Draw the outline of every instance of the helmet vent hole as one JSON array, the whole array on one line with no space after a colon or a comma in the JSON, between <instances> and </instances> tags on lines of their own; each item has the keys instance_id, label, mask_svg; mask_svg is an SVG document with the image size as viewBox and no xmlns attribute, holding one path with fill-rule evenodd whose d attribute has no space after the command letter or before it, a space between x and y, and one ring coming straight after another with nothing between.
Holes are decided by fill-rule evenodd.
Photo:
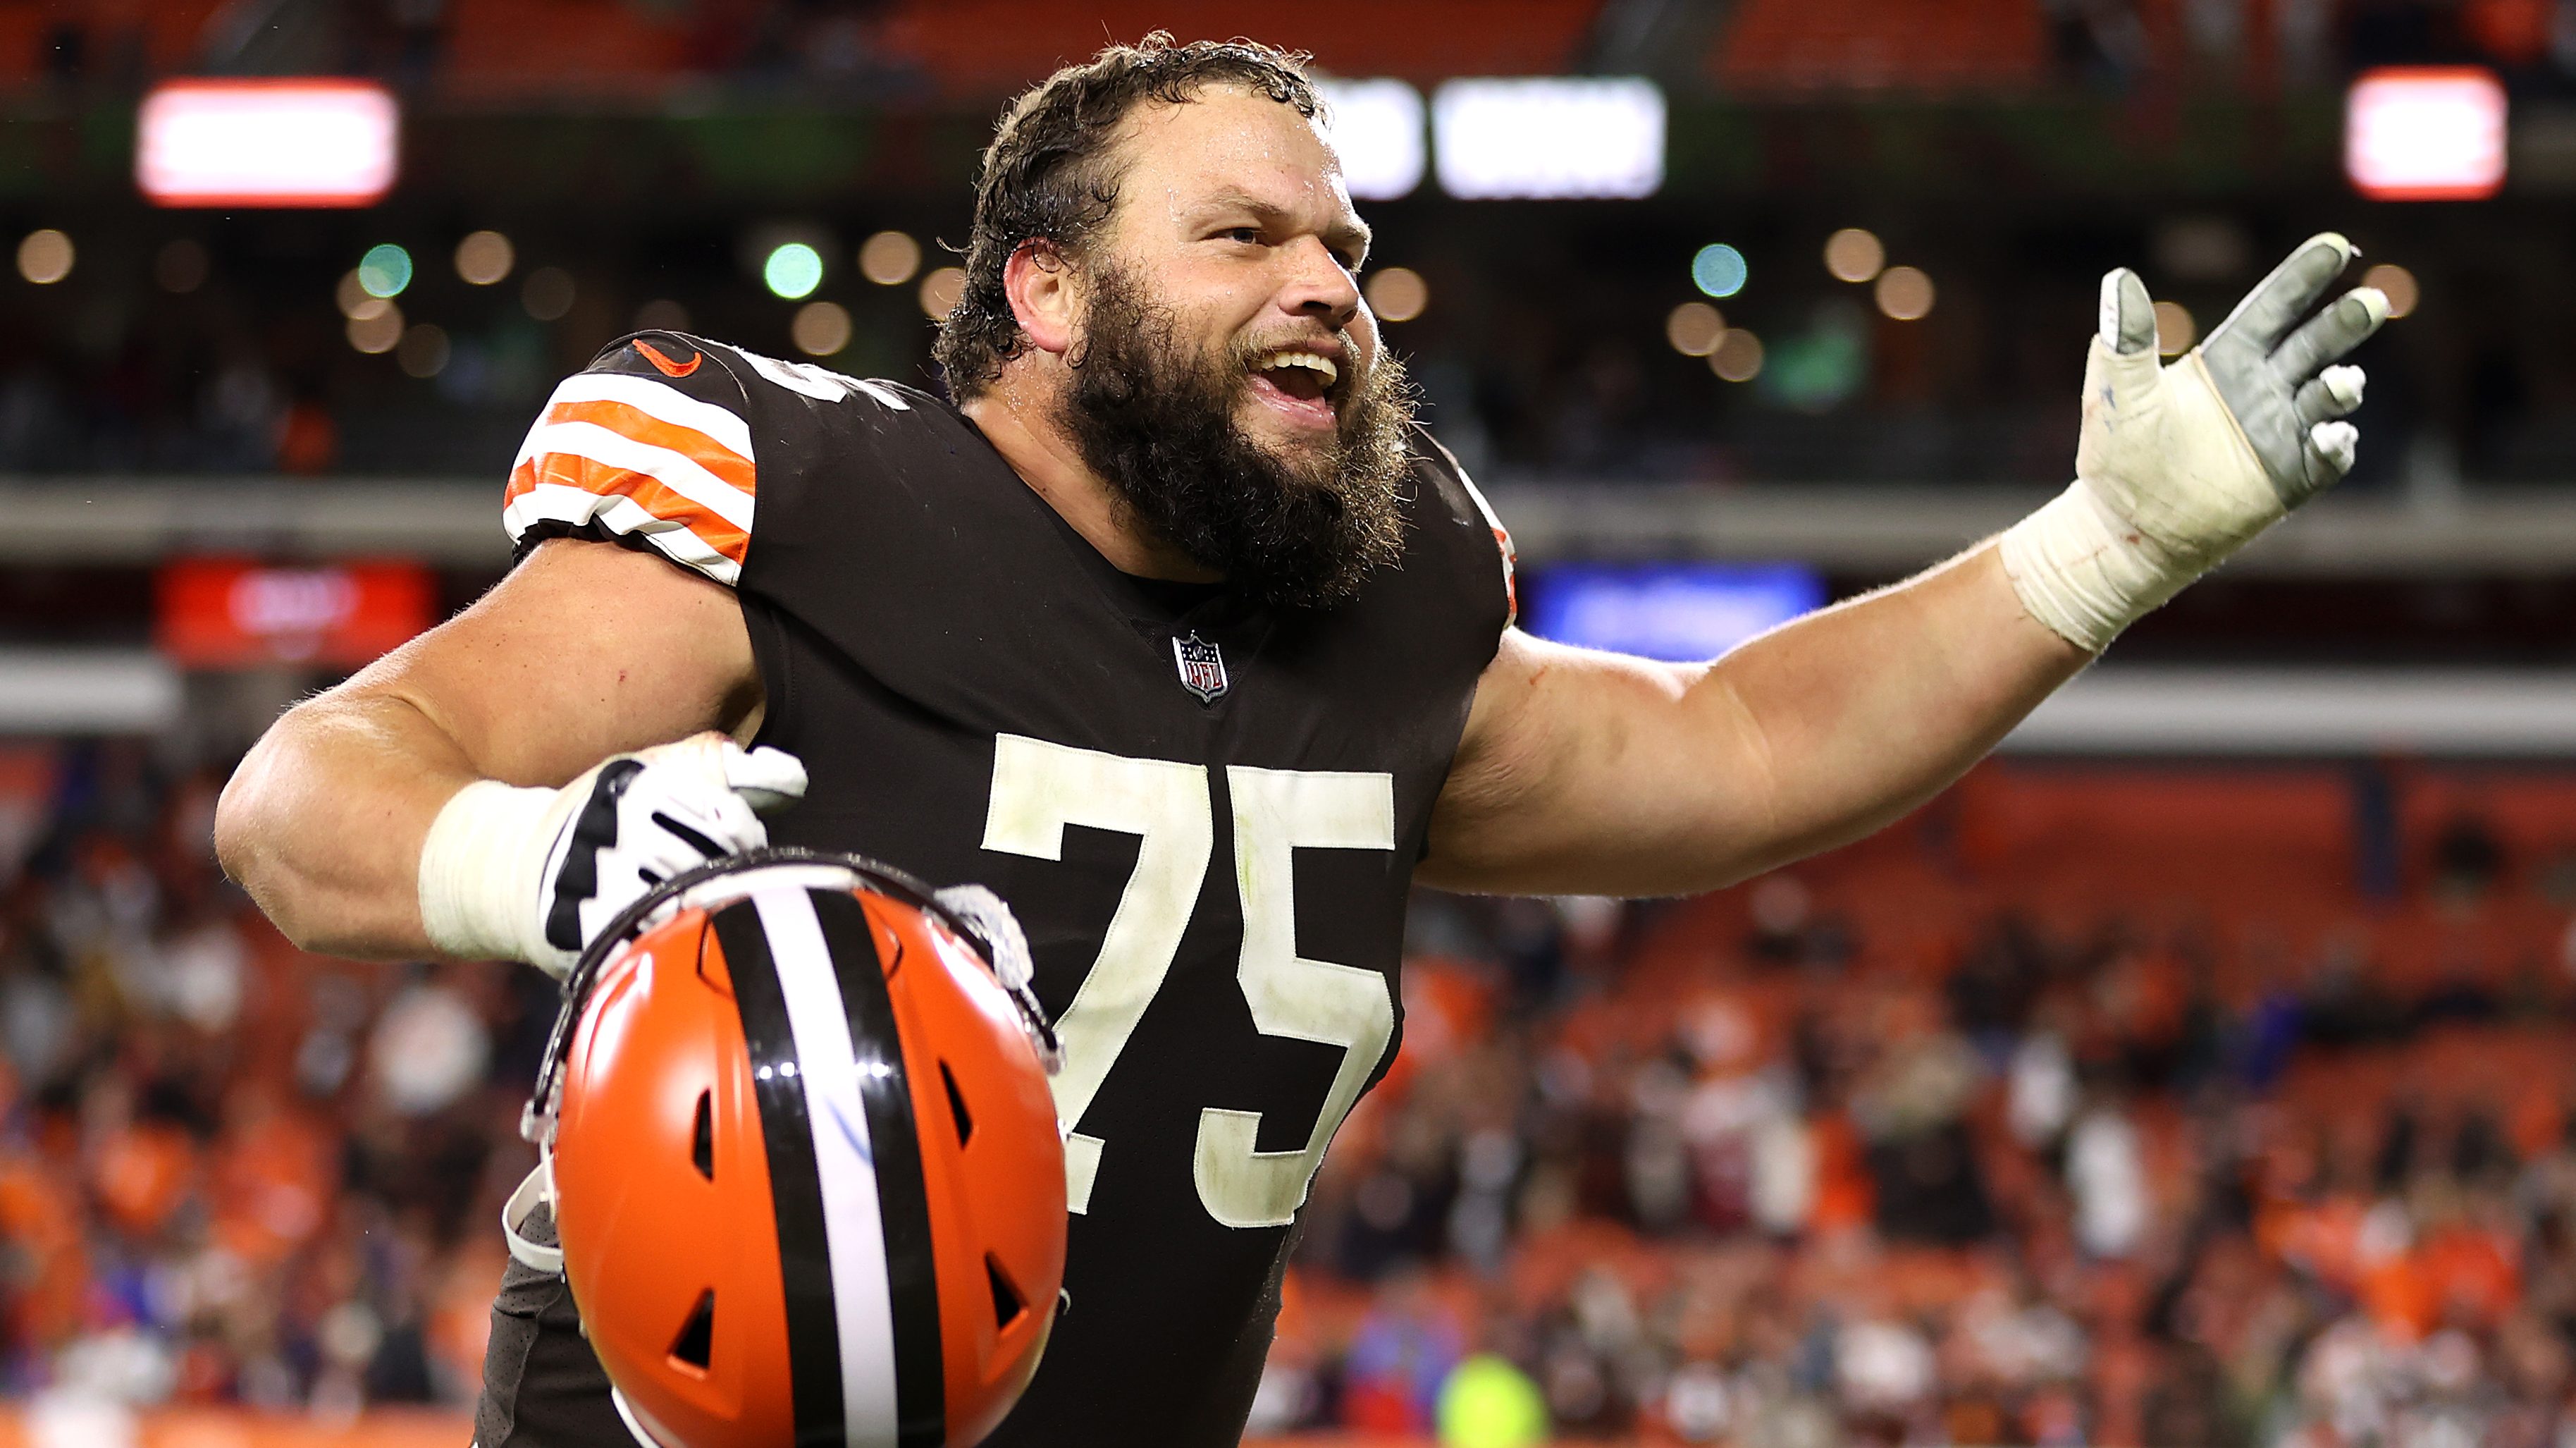
<instances>
[{"instance_id":1,"label":"helmet vent hole","mask_svg":"<svg viewBox=\"0 0 2576 1448\"><path fill-rule=\"evenodd\" d=\"M964 1148L971 1138L973 1127L971 1118L954 1077L947 1063L943 1059L940 1063L940 1073L952 1111L960 1148Z\"/></svg>"},{"instance_id":2,"label":"helmet vent hole","mask_svg":"<svg viewBox=\"0 0 2576 1448\"><path fill-rule=\"evenodd\" d=\"M696 1102L693 1128L691 1153L693 1165L702 1177L711 1182L713 1178L713 1156L711 1090L702 1090Z\"/></svg>"},{"instance_id":3,"label":"helmet vent hole","mask_svg":"<svg viewBox=\"0 0 2576 1448\"><path fill-rule=\"evenodd\" d=\"M713 1289L704 1290L670 1346L669 1355L676 1362L704 1371L708 1369L711 1357L712 1335Z\"/></svg>"},{"instance_id":4,"label":"helmet vent hole","mask_svg":"<svg viewBox=\"0 0 2576 1448\"><path fill-rule=\"evenodd\" d=\"M1025 1310L1025 1303L994 1257L988 1254L986 1260L988 1279L993 1298L997 1328L1008 1328Z\"/></svg>"}]
</instances>

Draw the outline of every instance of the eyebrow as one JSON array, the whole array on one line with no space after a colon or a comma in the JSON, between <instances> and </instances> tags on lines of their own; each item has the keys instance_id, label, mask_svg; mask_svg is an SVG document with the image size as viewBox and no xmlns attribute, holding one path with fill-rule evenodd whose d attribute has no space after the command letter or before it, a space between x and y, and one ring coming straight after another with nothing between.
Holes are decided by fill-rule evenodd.
<instances>
[{"instance_id":1,"label":"eyebrow","mask_svg":"<svg viewBox=\"0 0 2576 1448\"><path fill-rule=\"evenodd\" d=\"M1265 224L1284 223L1294 220L1285 209L1238 189L1228 188L1213 193L1195 212L1237 209L1251 213ZM1345 217L1320 234L1328 245L1344 246L1364 255L1373 242L1373 230L1355 217Z\"/></svg>"}]
</instances>

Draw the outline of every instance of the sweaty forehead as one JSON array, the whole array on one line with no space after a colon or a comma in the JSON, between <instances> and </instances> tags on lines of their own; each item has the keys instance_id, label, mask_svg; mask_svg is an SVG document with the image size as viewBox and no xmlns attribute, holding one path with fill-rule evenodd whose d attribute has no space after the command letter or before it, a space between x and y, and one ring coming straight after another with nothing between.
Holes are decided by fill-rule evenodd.
<instances>
[{"instance_id":1,"label":"sweaty forehead","mask_svg":"<svg viewBox=\"0 0 2576 1448\"><path fill-rule=\"evenodd\" d=\"M1231 86L1210 87L1188 104L1141 104L1130 116L1125 142L1127 165L1121 185L1122 202L1158 214L1179 214L1233 197L1247 197L1325 225L1350 214L1339 163L1315 124L1290 105Z\"/></svg>"}]
</instances>

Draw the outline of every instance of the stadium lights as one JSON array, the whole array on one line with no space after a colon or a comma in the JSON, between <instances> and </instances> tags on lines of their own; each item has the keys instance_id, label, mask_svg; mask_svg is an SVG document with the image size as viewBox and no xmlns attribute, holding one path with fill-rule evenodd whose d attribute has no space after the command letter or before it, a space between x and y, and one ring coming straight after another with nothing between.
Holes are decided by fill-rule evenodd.
<instances>
[{"instance_id":1,"label":"stadium lights","mask_svg":"<svg viewBox=\"0 0 2576 1448\"><path fill-rule=\"evenodd\" d=\"M1885 264L1885 248L1880 239L1870 231L1856 227L1837 230L1827 240L1823 255L1827 272L1838 280L1854 284L1870 282L1880 274Z\"/></svg>"},{"instance_id":2,"label":"stadium lights","mask_svg":"<svg viewBox=\"0 0 2576 1448\"><path fill-rule=\"evenodd\" d=\"M2354 81L2347 99L2345 161L2348 176L2361 195L2380 200L2482 199L2498 192L2506 174L2507 92L2493 73L2478 67L2386 67L2365 72Z\"/></svg>"},{"instance_id":3,"label":"stadium lights","mask_svg":"<svg viewBox=\"0 0 2576 1448\"><path fill-rule=\"evenodd\" d=\"M157 85L144 100L138 116L136 179L146 198L171 207L353 207L373 204L390 190L396 177L399 108L391 92L379 84L357 80L236 78L174 80Z\"/></svg>"},{"instance_id":4,"label":"stadium lights","mask_svg":"<svg viewBox=\"0 0 2576 1448\"><path fill-rule=\"evenodd\" d=\"M1718 243L1702 247L1693 257L1690 272L1694 285L1707 296L1721 299L1736 295L1749 279L1749 268L1740 251L1730 245Z\"/></svg>"},{"instance_id":5,"label":"stadium lights","mask_svg":"<svg viewBox=\"0 0 2576 1448\"><path fill-rule=\"evenodd\" d=\"M849 344L853 331L851 318L846 309L830 301L811 302L799 309L791 322L791 338L799 350L810 356L825 357L838 353Z\"/></svg>"},{"instance_id":6,"label":"stadium lights","mask_svg":"<svg viewBox=\"0 0 2576 1448\"><path fill-rule=\"evenodd\" d=\"M1932 280L1921 269L1905 265L1888 268L1879 274L1874 289L1874 299L1881 313L1893 320L1904 321L1920 320L1933 309L1936 293Z\"/></svg>"},{"instance_id":7,"label":"stadium lights","mask_svg":"<svg viewBox=\"0 0 2576 1448\"><path fill-rule=\"evenodd\" d=\"M1765 350L1758 337L1743 328L1730 328L1725 331L1708 358L1711 371L1722 380L1737 383L1749 382L1759 375L1765 362Z\"/></svg>"},{"instance_id":8,"label":"stadium lights","mask_svg":"<svg viewBox=\"0 0 2576 1448\"><path fill-rule=\"evenodd\" d=\"M572 309L577 293L575 279L563 268L548 266L533 270L523 283L521 293L522 305L531 317L543 323L560 319Z\"/></svg>"},{"instance_id":9,"label":"stadium lights","mask_svg":"<svg viewBox=\"0 0 2576 1448\"><path fill-rule=\"evenodd\" d=\"M2166 357L2180 356L2189 350L2196 339L2196 322L2189 310L2180 304L2169 300L2155 302L2153 308L2156 323L2159 354Z\"/></svg>"},{"instance_id":10,"label":"stadium lights","mask_svg":"<svg viewBox=\"0 0 2576 1448\"><path fill-rule=\"evenodd\" d=\"M961 267L948 266L936 269L925 276L918 290L917 297L924 314L933 321L942 321L960 300L966 281L966 274Z\"/></svg>"},{"instance_id":11,"label":"stadium lights","mask_svg":"<svg viewBox=\"0 0 2576 1448\"><path fill-rule=\"evenodd\" d=\"M1385 321L1401 323L1415 319L1427 308L1428 290L1426 283L1419 273L1410 268L1398 266L1375 271L1368 279L1365 290L1366 298L1375 315Z\"/></svg>"},{"instance_id":12,"label":"stadium lights","mask_svg":"<svg viewBox=\"0 0 2576 1448\"><path fill-rule=\"evenodd\" d=\"M408 252L398 245L387 243L372 247L364 255L354 273L359 285L369 296L388 299L398 296L408 287L414 276L414 267Z\"/></svg>"},{"instance_id":13,"label":"stadium lights","mask_svg":"<svg viewBox=\"0 0 2576 1448\"><path fill-rule=\"evenodd\" d=\"M811 294L820 284L823 274L822 256L813 246L801 241L792 241L775 246L767 255L762 266L762 277L765 285L778 297L789 300L801 299Z\"/></svg>"},{"instance_id":14,"label":"stadium lights","mask_svg":"<svg viewBox=\"0 0 2576 1448\"><path fill-rule=\"evenodd\" d=\"M1668 316L1666 326L1667 340L1677 353L1694 358L1705 358L1715 351L1727 330L1723 316L1718 309L1703 302L1684 302L1675 307Z\"/></svg>"},{"instance_id":15,"label":"stadium lights","mask_svg":"<svg viewBox=\"0 0 2576 1448\"><path fill-rule=\"evenodd\" d=\"M1327 133L1339 158L1350 195L1358 200L1393 200L1416 190L1426 169L1425 106L1420 91L1400 79L1326 80L1318 83Z\"/></svg>"},{"instance_id":16,"label":"stadium lights","mask_svg":"<svg viewBox=\"0 0 2576 1448\"><path fill-rule=\"evenodd\" d=\"M397 363L406 375L422 380L433 378L446 367L451 355L451 345L445 330L433 324L418 324L404 330L395 349Z\"/></svg>"},{"instance_id":17,"label":"stadium lights","mask_svg":"<svg viewBox=\"0 0 2576 1448\"><path fill-rule=\"evenodd\" d=\"M490 230L479 230L469 234L458 243L453 262L460 277L471 285L484 286L496 284L508 276L515 262L514 246L504 234Z\"/></svg>"},{"instance_id":18,"label":"stadium lights","mask_svg":"<svg viewBox=\"0 0 2576 1448\"><path fill-rule=\"evenodd\" d=\"M1663 179L1666 113L1661 90L1647 78L1464 78L1443 83L1433 100L1436 169L1443 189L1461 199L1527 199L1642 198L1656 193Z\"/></svg>"},{"instance_id":19,"label":"stadium lights","mask_svg":"<svg viewBox=\"0 0 2576 1448\"><path fill-rule=\"evenodd\" d=\"M895 286L910 280L918 270L922 254L920 244L907 233L895 229L872 234L862 245L857 258L861 274L871 282L883 286Z\"/></svg>"},{"instance_id":20,"label":"stadium lights","mask_svg":"<svg viewBox=\"0 0 2576 1448\"><path fill-rule=\"evenodd\" d=\"M351 314L346 325L345 334L350 345L362 354L378 355L394 350L406 333L406 322L400 309L390 302L376 300L375 308Z\"/></svg>"},{"instance_id":21,"label":"stadium lights","mask_svg":"<svg viewBox=\"0 0 2576 1448\"><path fill-rule=\"evenodd\" d=\"M50 285L61 281L68 276L74 264L75 250L70 238L60 230L45 228L30 233L21 241L16 254L16 266L23 279L36 285Z\"/></svg>"},{"instance_id":22,"label":"stadium lights","mask_svg":"<svg viewBox=\"0 0 2576 1448\"><path fill-rule=\"evenodd\" d=\"M2372 266L2364 273L2363 284L2378 289L2388 298L2391 318L2402 318L2411 313L2420 302L2420 288L2416 278L2407 268L2393 263L2381 263Z\"/></svg>"}]
</instances>

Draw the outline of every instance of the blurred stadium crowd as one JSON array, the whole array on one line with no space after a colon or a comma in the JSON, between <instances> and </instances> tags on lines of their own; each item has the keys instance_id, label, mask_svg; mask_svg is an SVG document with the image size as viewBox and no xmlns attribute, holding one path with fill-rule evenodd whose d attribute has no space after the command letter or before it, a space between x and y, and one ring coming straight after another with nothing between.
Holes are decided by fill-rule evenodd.
<instances>
[{"instance_id":1,"label":"blurred stadium crowd","mask_svg":"<svg viewBox=\"0 0 2576 1448\"><path fill-rule=\"evenodd\" d=\"M1571 206L1447 201L1432 183L1371 206L1380 258L1428 281L1410 307L1382 307L1447 442L1486 477L2058 482L2095 279L2109 264L2141 264L2190 325L2205 331L2269 257L2320 226L2342 226L2434 306L2375 348L2361 485L2552 479L2576 461L2557 269L2566 252L2576 14L2556 0L1989 0L1930 9L1901 0L1518 0L1486 7L1426 0L1396 7L1324 6L1279 34L1344 76L1642 72L1658 80L1672 109L1669 175L1656 198ZM920 283L963 232L973 152L1004 95L1113 32L1231 33L1245 17L1199 0L1110 16L916 0L281 0L267 4L0 3L0 85L16 96L20 183L0 192L1 239L67 238L0 281L15 339L0 379L0 471L500 474L549 383L637 324L674 325L858 373L931 381ZM374 74L406 96L406 183L386 204L354 215L154 212L135 198L118 150L143 83L186 71ZM2358 201L2341 187L2335 155L2344 81L2369 65L2458 60L2493 66L2515 93L2515 180L2485 224ZM1672 331L1700 247L1725 242L1752 264L1723 317L1766 349L1719 379ZM756 274L761 228L815 240L832 320L804 328ZM345 320L333 286L378 243L399 243L419 268L390 325ZM1828 235L1864 226L1931 287L1894 308L1820 262ZM467 236L505 236L498 274L468 280L449 259ZM871 281L859 243L891 229L914 258Z\"/></svg>"},{"instance_id":2,"label":"blurred stadium crowd","mask_svg":"<svg viewBox=\"0 0 2576 1448\"><path fill-rule=\"evenodd\" d=\"M1635 905L1422 899L1412 922L1403 1053L1343 1131L1310 1203L1254 1425L1268 1433L1333 1426L1500 1445L1559 1435L1791 1448L1851 1443L2560 1445L2576 1420L2576 1074L2559 1044L2576 1016L2576 776L2396 766L2157 767L1990 765L1891 835L1708 900ZM139 745L109 742L0 755L0 1038L8 1067L0 1140L0 1382L11 1392L354 1411L363 1403L467 1399L502 1258L493 1214L529 1156L513 1130L553 992L532 970L363 967L295 953L218 880L204 846L214 774L170 771Z\"/></svg>"}]
</instances>

